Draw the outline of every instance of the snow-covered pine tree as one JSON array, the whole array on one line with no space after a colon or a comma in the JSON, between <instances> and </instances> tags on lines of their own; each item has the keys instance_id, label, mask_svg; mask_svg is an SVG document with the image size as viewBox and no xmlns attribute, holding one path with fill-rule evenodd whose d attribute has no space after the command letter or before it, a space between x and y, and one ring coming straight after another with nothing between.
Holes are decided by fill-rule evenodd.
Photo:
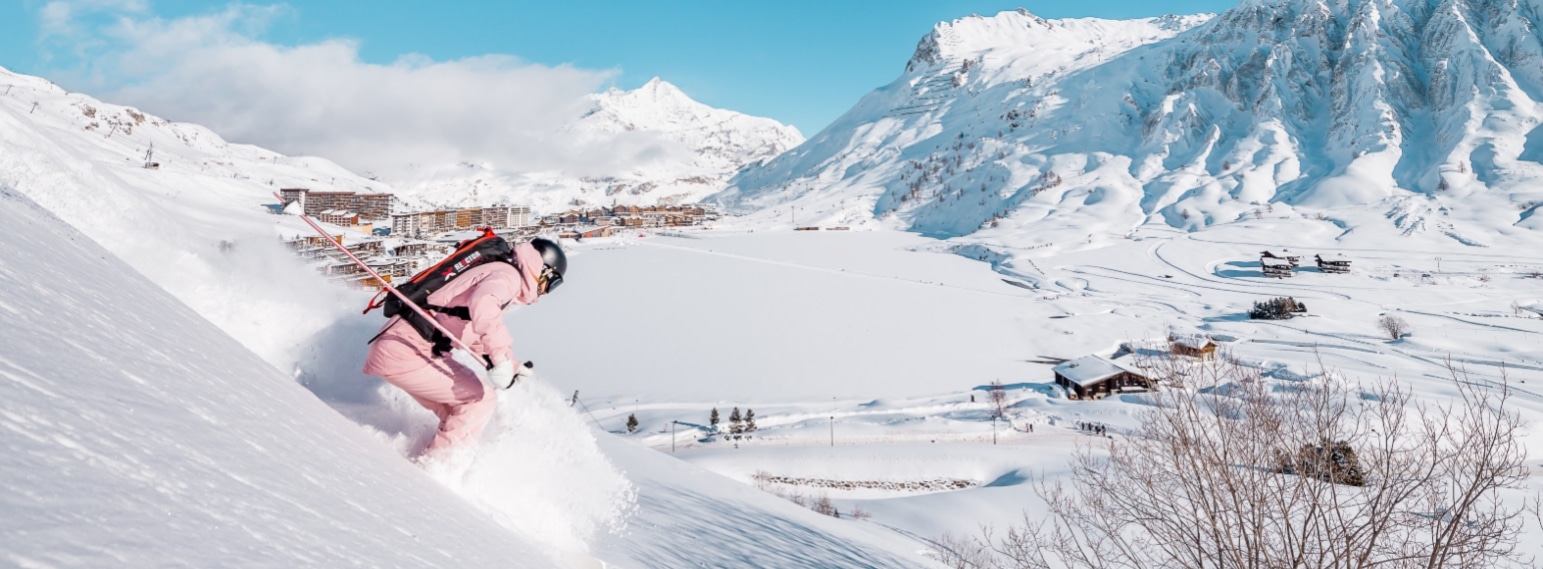
<instances>
[{"instance_id":1,"label":"snow-covered pine tree","mask_svg":"<svg viewBox=\"0 0 1543 569\"><path fill-rule=\"evenodd\" d=\"M735 435L741 434L743 431L742 416L738 408L734 407L729 418L730 426L730 434Z\"/></svg>"},{"instance_id":2,"label":"snow-covered pine tree","mask_svg":"<svg viewBox=\"0 0 1543 569\"><path fill-rule=\"evenodd\" d=\"M632 434L635 433L639 425L638 421L634 414L630 414L626 424L628 434Z\"/></svg>"},{"instance_id":3,"label":"snow-covered pine tree","mask_svg":"<svg viewBox=\"0 0 1543 569\"><path fill-rule=\"evenodd\" d=\"M720 416L718 411L716 408L712 408L710 416L709 423L711 427L716 428L720 421Z\"/></svg>"},{"instance_id":4,"label":"snow-covered pine tree","mask_svg":"<svg viewBox=\"0 0 1543 569\"><path fill-rule=\"evenodd\" d=\"M756 431L758 427L755 423L755 416L753 410L747 408L744 419L745 423L744 429L746 433Z\"/></svg>"}]
</instances>

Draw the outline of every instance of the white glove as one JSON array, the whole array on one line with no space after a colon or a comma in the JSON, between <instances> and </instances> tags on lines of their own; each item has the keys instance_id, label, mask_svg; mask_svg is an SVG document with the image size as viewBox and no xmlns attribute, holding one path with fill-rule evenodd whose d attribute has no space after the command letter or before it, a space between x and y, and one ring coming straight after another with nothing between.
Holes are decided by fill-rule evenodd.
<instances>
[{"instance_id":1,"label":"white glove","mask_svg":"<svg viewBox=\"0 0 1543 569\"><path fill-rule=\"evenodd\" d=\"M515 368L514 363L510 360L505 360L488 369L488 379L494 385L502 389L507 389L514 383Z\"/></svg>"},{"instance_id":2,"label":"white glove","mask_svg":"<svg viewBox=\"0 0 1543 569\"><path fill-rule=\"evenodd\" d=\"M507 360L494 365L488 372L489 381L501 389L508 389L521 380L530 379L533 375L533 365L530 361L517 368L512 360Z\"/></svg>"}]
</instances>

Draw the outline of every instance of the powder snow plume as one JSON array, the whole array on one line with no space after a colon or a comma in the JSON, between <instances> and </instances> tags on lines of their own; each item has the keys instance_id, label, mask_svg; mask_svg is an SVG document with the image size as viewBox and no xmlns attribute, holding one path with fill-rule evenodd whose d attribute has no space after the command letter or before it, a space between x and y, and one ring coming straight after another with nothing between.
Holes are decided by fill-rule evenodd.
<instances>
[{"instance_id":1,"label":"powder snow plume","mask_svg":"<svg viewBox=\"0 0 1543 569\"><path fill-rule=\"evenodd\" d=\"M532 379L500 393L496 419L490 424L480 444L460 455L427 466L430 475L494 517L499 523L535 540L565 550L588 551L592 539L602 530L619 531L636 504L636 491L623 473L617 470L599 448L588 426L549 383Z\"/></svg>"}]
</instances>

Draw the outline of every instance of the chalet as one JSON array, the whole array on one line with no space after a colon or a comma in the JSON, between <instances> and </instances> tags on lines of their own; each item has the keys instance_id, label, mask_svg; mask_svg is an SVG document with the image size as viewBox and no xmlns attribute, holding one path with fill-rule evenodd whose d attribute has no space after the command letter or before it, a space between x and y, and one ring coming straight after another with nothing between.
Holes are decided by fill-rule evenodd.
<instances>
[{"instance_id":1,"label":"chalet","mask_svg":"<svg viewBox=\"0 0 1543 569\"><path fill-rule=\"evenodd\" d=\"M1327 260L1316 254L1314 257L1318 267L1321 272L1330 273L1350 273L1350 261L1338 259L1332 260Z\"/></svg>"},{"instance_id":2,"label":"chalet","mask_svg":"<svg viewBox=\"0 0 1543 569\"><path fill-rule=\"evenodd\" d=\"M795 231L819 231L821 227L815 226L802 226L798 227L795 227Z\"/></svg>"},{"instance_id":3,"label":"chalet","mask_svg":"<svg viewBox=\"0 0 1543 569\"><path fill-rule=\"evenodd\" d=\"M1193 357L1206 360L1214 358L1218 347L1210 337L1200 334L1170 334L1168 338L1171 354Z\"/></svg>"},{"instance_id":4,"label":"chalet","mask_svg":"<svg viewBox=\"0 0 1543 569\"><path fill-rule=\"evenodd\" d=\"M1150 391L1155 383L1138 371L1097 355L1087 355L1059 364L1053 368L1055 383L1067 389L1069 398L1074 399L1097 399L1116 393L1127 391Z\"/></svg>"},{"instance_id":5,"label":"chalet","mask_svg":"<svg viewBox=\"0 0 1543 569\"><path fill-rule=\"evenodd\" d=\"M1263 276L1274 278L1289 278L1293 276L1293 270L1294 265L1290 264L1288 260L1272 257L1262 257L1260 261L1261 269Z\"/></svg>"}]
</instances>

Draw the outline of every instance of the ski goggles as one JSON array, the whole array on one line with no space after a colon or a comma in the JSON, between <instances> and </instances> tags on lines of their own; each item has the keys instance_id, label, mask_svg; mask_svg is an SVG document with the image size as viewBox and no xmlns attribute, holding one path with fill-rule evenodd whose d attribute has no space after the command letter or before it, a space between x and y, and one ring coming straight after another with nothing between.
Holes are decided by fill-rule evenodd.
<instances>
[{"instance_id":1,"label":"ski goggles","mask_svg":"<svg viewBox=\"0 0 1543 569\"><path fill-rule=\"evenodd\" d=\"M563 281L562 275L550 266L544 266L542 273L538 277L540 294L547 294L559 287Z\"/></svg>"}]
</instances>

